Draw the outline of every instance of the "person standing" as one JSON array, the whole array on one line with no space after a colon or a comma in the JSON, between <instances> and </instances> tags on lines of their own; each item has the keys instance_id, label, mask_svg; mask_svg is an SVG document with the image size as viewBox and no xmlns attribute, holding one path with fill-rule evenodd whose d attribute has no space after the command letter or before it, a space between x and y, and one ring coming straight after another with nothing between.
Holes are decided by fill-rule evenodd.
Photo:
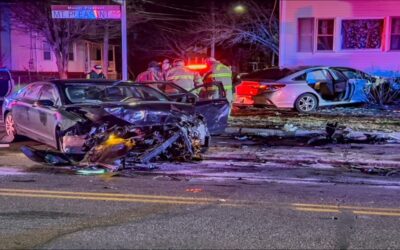
<instances>
[{"instance_id":1,"label":"person standing","mask_svg":"<svg viewBox=\"0 0 400 250\"><path fill-rule=\"evenodd\" d=\"M136 82L153 82L162 81L162 75L160 70L159 63L155 61L151 61L148 65L148 69L145 71L139 74L136 79Z\"/></svg>"},{"instance_id":2,"label":"person standing","mask_svg":"<svg viewBox=\"0 0 400 250\"><path fill-rule=\"evenodd\" d=\"M162 78L165 82L167 80L167 76L168 72L171 68L171 64L169 60L170 59L165 59L162 61L161 68Z\"/></svg>"},{"instance_id":3,"label":"person standing","mask_svg":"<svg viewBox=\"0 0 400 250\"><path fill-rule=\"evenodd\" d=\"M88 79L105 79L105 76L102 71L102 66L100 65L94 65L91 71L91 72L88 73L86 77Z\"/></svg>"},{"instance_id":4,"label":"person standing","mask_svg":"<svg viewBox=\"0 0 400 250\"><path fill-rule=\"evenodd\" d=\"M205 82L222 82L223 85L226 93L226 96L229 102L232 103L233 96L232 89L233 91L232 78L232 73L231 68L227 66L218 61L215 58L211 57L206 59L206 63L209 69L209 71L205 74L203 78Z\"/></svg>"},{"instance_id":5,"label":"person standing","mask_svg":"<svg viewBox=\"0 0 400 250\"><path fill-rule=\"evenodd\" d=\"M186 68L185 65L184 60L180 59L178 59L174 61L174 67L169 70L167 74L166 80L171 81L178 85L186 90L190 91L191 90L197 86L203 84L202 79L200 75L196 72L194 72Z\"/></svg>"}]
</instances>

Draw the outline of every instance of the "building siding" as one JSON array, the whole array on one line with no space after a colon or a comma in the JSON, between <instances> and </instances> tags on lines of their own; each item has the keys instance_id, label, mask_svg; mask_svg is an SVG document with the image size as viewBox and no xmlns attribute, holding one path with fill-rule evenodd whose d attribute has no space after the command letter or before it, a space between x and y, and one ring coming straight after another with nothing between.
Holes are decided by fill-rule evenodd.
<instances>
[{"instance_id":1,"label":"building siding","mask_svg":"<svg viewBox=\"0 0 400 250\"><path fill-rule=\"evenodd\" d=\"M0 67L4 67L8 69L12 72L14 77L17 76L25 81L25 78L30 80L34 78L37 79L44 79L50 77L58 76L58 72L55 55L51 50L51 60L45 60L43 53L43 45L45 38L33 32L19 29L15 23L12 23L10 8L7 4L0 3ZM101 61L94 61L88 60L87 44L97 44L101 49L102 44L90 42L84 40L80 40L73 44L74 58L68 62L68 75L72 77L84 77L95 63L101 64ZM117 74L115 66L115 45L110 45L110 49L114 50L114 61L110 62L109 73L109 78L116 78Z\"/></svg>"},{"instance_id":2,"label":"building siding","mask_svg":"<svg viewBox=\"0 0 400 250\"><path fill-rule=\"evenodd\" d=\"M396 0L374 1L376 0L325 0L321 1L311 0L280 0L280 67L290 67L302 65L308 65L347 66L356 68L370 72L400 71L400 51L389 51L389 45L390 33L389 17L400 17L400 1ZM358 50L345 50L341 49L341 21L344 19L362 19L365 18L384 18L384 41L382 49L376 50L370 50L366 49ZM329 51L297 52L297 46L298 38L297 19L302 17L325 18L335 18L334 51Z\"/></svg>"},{"instance_id":3,"label":"building siding","mask_svg":"<svg viewBox=\"0 0 400 250\"><path fill-rule=\"evenodd\" d=\"M12 39L11 52L12 61L11 68L14 71L22 71L43 72L58 72L55 56L51 51L51 60L45 60L43 54L43 43L45 40L43 37L16 29L11 29L11 35ZM68 70L71 72L84 72L85 58L85 45L83 41L74 44L74 61L69 61ZM31 65L28 63L32 61Z\"/></svg>"}]
</instances>

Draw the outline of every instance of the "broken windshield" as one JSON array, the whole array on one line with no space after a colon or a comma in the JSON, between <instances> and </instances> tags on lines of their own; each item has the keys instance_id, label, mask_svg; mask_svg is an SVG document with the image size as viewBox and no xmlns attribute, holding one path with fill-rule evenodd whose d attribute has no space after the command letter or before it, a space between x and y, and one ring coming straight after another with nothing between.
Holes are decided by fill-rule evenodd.
<instances>
[{"instance_id":1,"label":"broken windshield","mask_svg":"<svg viewBox=\"0 0 400 250\"><path fill-rule=\"evenodd\" d=\"M123 85L115 86L83 84L73 84L69 85L66 85L64 91L68 101L73 104L78 103L91 103L114 102L122 102L127 101L131 102L136 101L166 101L168 100L164 95L157 91L151 88L146 86L132 85Z\"/></svg>"}]
</instances>

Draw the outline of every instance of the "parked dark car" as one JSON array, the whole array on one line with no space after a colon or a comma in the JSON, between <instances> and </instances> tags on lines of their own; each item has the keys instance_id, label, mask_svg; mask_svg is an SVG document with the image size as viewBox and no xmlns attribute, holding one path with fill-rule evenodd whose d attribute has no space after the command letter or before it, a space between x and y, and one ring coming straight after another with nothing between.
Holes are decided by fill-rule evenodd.
<instances>
[{"instance_id":1,"label":"parked dark car","mask_svg":"<svg viewBox=\"0 0 400 250\"><path fill-rule=\"evenodd\" d=\"M3 107L3 114L5 122L7 135L13 138L17 135L23 135L64 151L72 152L81 147L82 142L88 144L88 134L95 134L102 130L110 130L114 127L119 128L113 130L116 134L120 134L121 130L129 130L130 137L134 138L138 134L148 133L158 134L163 133L165 126L177 124L181 121L189 121L200 138L202 145L206 145L209 140L210 134L220 133L226 128L229 111L229 106L222 85L218 83L206 86L199 86L191 92L186 91L172 83L150 83L116 82L105 80L53 80L49 81L31 83L11 96L6 98ZM214 88L214 98L197 96L195 92L201 93L205 88ZM74 145L65 145L69 142L78 146L73 149Z\"/></svg>"}]
</instances>

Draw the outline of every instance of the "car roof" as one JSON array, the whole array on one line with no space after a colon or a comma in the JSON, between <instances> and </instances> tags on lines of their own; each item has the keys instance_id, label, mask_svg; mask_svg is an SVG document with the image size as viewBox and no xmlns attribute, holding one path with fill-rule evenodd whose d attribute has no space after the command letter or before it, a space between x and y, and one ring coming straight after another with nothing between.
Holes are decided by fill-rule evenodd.
<instances>
[{"instance_id":1,"label":"car roof","mask_svg":"<svg viewBox=\"0 0 400 250\"><path fill-rule=\"evenodd\" d=\"M66 79L64 80L60 79L57 79L53 80L47 80L47 82L49 82L53 83L57 85L74 84L92 84L107 85L111 85L114 83L118 82L120 80L114 80L94 79ZM119 84L125 85L123 84L135 84L134 82L130 81L123 81Z\"/></svg>"}]
</instances>

